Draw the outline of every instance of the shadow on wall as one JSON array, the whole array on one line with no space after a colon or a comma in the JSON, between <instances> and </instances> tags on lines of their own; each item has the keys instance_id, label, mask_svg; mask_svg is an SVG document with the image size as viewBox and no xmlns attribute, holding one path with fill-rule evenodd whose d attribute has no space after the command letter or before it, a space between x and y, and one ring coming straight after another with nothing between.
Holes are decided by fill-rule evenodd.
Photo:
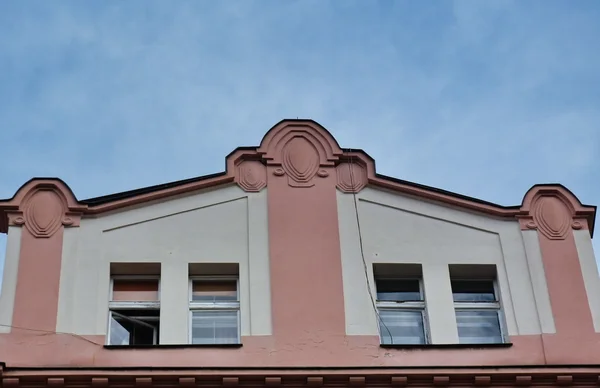
<instances>
[{"instance_id":1,"label":"shadow on wall","mask_svg":"<svg viewBox=\"0 0 600 388\"><path fill-rule=\"evenodd\" d=\"M1 295L1 290L3 277L3 273L5 260L6 249L7 235L3 233L0 233L0 293Z\"/></svg>"},{"instance_id":2,"label":"shadow on wall","mask_svg":"<svg viewBox=\"0 0 600 388\"><path fill-rule=\"evenodd\" d=\"M596 259L597 267L600 277L600 237L596 237L592 239L592 244L594 251L594 256Z\"/></svg>"}]
</instances>

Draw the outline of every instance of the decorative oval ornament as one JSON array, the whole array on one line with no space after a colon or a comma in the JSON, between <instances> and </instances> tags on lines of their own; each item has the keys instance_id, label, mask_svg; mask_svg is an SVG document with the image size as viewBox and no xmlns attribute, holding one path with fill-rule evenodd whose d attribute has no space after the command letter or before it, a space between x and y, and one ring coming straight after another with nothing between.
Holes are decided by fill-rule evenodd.
<instances>
[{"instance_id":1,"label":"decorative oval ornament","mask_svg":"<svg viewBox=\"0 0 600 388\"><path fill-rule=\"evenodd\" d=\"M363 166L355 163L342 163L337 166L337 186L342 192L349 193L356 193L366 186L367 180L366 172Z\"/></svg>"},{"instance_id":2,"label":"decorative oval ornament","mask_svg":"<svg viewBox=\"0 0 600 388\"><path fill-rule=\"evenodd\" d=\"M564 239L571 223L571 215L565 204L559 199L555 197L544 196L539 198L536 204L536 208L534 212L539 231L546 237L550 239Z\"/></svg>"},{"instance_id":3,"label":"decorative oval ornament","mask_svg":"<svg viewBox=\"0 0 600 388\"><path fill-rule=\"evenodd\" d=\"M293 187L309 187L313 186L312 180L319 168L319 153L309 141L302 137L293 137L287 144L283 150L282 166L288 177L288 184Z\"/></svg>"},{"instance_id":4,"label":"decorative oval ornament","mask_svg":"<svg viewBox=\"0 0 600 388\"><path fill-rule=\"evenodd\" d=\"M257 192L266 186L266 174L264 165L257 161L245 161L238 166L238 167L236 180L240 187L248 192Z\"/></svg>"},{"instance_id":5,"label":"decorative oval ornament","mask_svg":"<svg viewBox=\"0 0 600 388\"><path fill-rule=\"evenodd\" d=\"M33 194L24 208L25 224L29 231L36 237L40 237L44 238L52 236L62 224L62 218L64 214L64 209L62 200L55 191L47 190L40 190Z\"/></svg>"}]
</instances>

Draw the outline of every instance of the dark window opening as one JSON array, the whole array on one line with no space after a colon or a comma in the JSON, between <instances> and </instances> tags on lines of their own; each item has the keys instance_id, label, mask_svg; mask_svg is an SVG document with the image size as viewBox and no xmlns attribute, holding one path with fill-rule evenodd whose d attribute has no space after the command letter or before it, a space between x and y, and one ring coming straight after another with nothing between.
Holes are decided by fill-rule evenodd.
<instances>
[{"instance_id":1,"label":"dark window opening","mask_svg":"<svg viewBox=\"0 0 600 388\"><path fill-rule=\"evenodd\" d=\"M160 325L159 317L161 310L138 309L124 310L111 311L110 324L110 345L153 345L158 344Z\"/></svg>"},{"instance_id":2,"label":"dark window opening","mask_svg":"<svg viewBox=\"0 0 600 388\"><path fill-rule=\"evenodd\" d=\"M421 296L419 280L415 279L379 279L376 281L377 295L377 301L422 301L422 296Z\"/></svg>"}]
</instances>

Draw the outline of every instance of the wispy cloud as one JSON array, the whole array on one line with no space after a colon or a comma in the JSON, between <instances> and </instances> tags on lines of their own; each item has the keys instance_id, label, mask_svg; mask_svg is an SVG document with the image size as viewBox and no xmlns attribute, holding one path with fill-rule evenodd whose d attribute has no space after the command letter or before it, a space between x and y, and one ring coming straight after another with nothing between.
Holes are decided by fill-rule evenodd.
<instances>
[{"instance_id":1,"label":"wispy cloud","mask_svg":"<svg viewBox=\"0 0 600 388\"><path fill-rule=\"evenodd\" d=\"M311 117L331 130L343 146L363 148L377 159L379 172L508 205L519 203L526 190L536 182L561 182L573 190L585 203L600 204L600 53L598 49L600 6L597 1L390 1L232 1L222 2L177 1L80 2L6 1L0 7L0 125L3 161L0 165L0 197L9 197L31 176L59 176L66 181L80 199L223 170L225 155L238 145L256 145L266 130L282 118Z\"/></svg>"}]
</instances>

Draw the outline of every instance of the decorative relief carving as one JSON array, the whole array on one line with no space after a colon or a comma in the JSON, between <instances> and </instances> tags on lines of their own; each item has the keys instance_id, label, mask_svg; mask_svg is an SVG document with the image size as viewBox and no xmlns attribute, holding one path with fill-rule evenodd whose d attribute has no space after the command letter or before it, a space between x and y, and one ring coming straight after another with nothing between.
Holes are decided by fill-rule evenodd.
<instances>
[{"instance_id":1,"label":"decorative relief carving","mask_svg":"<svg viewBox=\"0 0 600 388\"><path fill-rule=\"evenodd\" d=\"M319 159L319 153L315 147L307 140L303 137L293 137L285 146L282 151L282 168L288 176L288 184L292 187L310 187L314 185L312 181L320 166Z\"/></svg>"},{"instance_id":2,"label":"decorative relief carving","mask_svg":"<svg viewBox=\"0 0 600 388\"><path fill-rule=\"evenodd\" d=\"M533 217L538 229L546 238L554 240L560 240L565 239L567 232L571 226L572 218L572 214L564 202L557 197L551 196L540 196L535 202L534 206Z\"/></svg>"},{"instance_id":3,"label":"decorative relief carving","mask_svg":"<svg viewBox=\"0 0 600 388\"><path fill-rule=\"evenodd\" d=\"M236 177L238 185L247 192L258 192L266 186L266 170L264 165L257 161L244 161L237 166L237 172Z\"/></svg>"},{"instance_id":4,"label":"decorative relief carving","mask_svg":"<svg viewBox=\"0 0 600 388\"><path fill-rule=\"evenodd\" d=\"M267 376L269 377L265 377L264 381L266 386L277 386L281 385L282 381L282 379L281 377L273 376Z\"/></svg>"},{"instance_id":5,"label":"decorative relief carving","mask_svg":"<svg viewBox=\"0 0 600 388\"><path fill-rule=\"evenodd\" d=\"M404 376L376 373L365 375L329 374L324 377L302 374L292 379L262 374L215 375L212 379L214 387L256 386L257 382L263 381L265 386L278 387L298 387L305 381L307 387L330 387L351 386L359 387L377 384L382 385L386 381L395 387L452 386L460 387L472 385L482 387L488 386L497 387L518 386L522 387L535 386L596 386L599 380L598 373L581 372L568 374L560 374L544 371L524 375L517 372L494 372L490 375L479 375L472 371L464 373L460 372L450 375L438 375L431 373L426 373ZM17 377L1 377L1 385L6 388L13 388L38 386L42 387L44 382L49 386L75 388L83 386L102 387L110 387L152 386L159 382L165 386L196 386L206 381L206 376L199 374L184 377L176 374L166 375L155 372L130 375L112 375L110 379L99 372L97 376L81 376L74 380L68 370L59 375L38 374L24 375Z\"/></svg>"},{"instance_id":6,"label":"decorative relief carving","mask_svg":"<svg viewBox=\"0 0 600 388\"><path fill-rule=\"evenodd\" d=\"M152 385L152 378L150 377L136 377L135 380L135 385L139 387L151 387Z\"/></svg>"},{"instance_id":7,"label":"decorative relief carving","mask_svg":"<svg viewBox=\"0 0 600 388\"><path fill-rule=\"evenodd\" d=\"M0 209L0 231L6 231L9 226L24 226L30 234L37 238L48 238L52 236L63 226L72 227L79 226L81 216L87 206L77 203L71 192L64 183L53 180L44 180L40 179L31 181L22 187L8 204L4 204L4 209ZM1 219L4 213L5 218Z\"/></svg>"},{"instance_id":8,"label":"decorative relief carving","mask_svg":"<svg viewBox=\"0 0 600 388\"><path fill-rule=\"evenodd\" d=\"M287 182L290 187L311 187L315 185L314 179L329 177L333 167L335 167L343 153L336 141L324 128L312 121L307 121L282 122L271 129L265 136L256 150L256 154L267 167L273 167L270 171L275 176L286 176Z\"/></svg>"},{"instance_id":9,"label":"decorative relief carving","mask_svg":"<svg viewBox=\"0 0 600 388\"><path fill-rule=\"evenodd\" d=\"M257 150L257 152L268 165L281 165L283 162L284 153L282 152L290 143L295 142L299 139L312 145L317 152L320 166L334 166L343 152L333 137L323 128L319 125L311 121L289 123L283 122L281 124L274 127L266 134Z\"/></svg>"},{"instance_id":10,"label":"decorative relief carving","mask_svg":"<svg viewBox=\"0 0 600 388\"><path fill-rule=\"evenodd\" d=\"M239 385L239 378L237 377L223 377L222 380L222 384L225 386L235 386Z\"/></svg>"},{"instance_id":11,"label":"decorative relief carving","mask_svg":"<svg viewBox=\"0 0 600 388\"><path fill-rule=\"evenodd\" d=\"M392 376L391 379L391 385L396 386L405 386L408 384L408 380L407 376Z\"/></svg>"},{"instance_id":12,"label":"decorative relief carving","mask_svg":"<svg viewBox=\"0 0 600 388\"><path fill-rule=\"evenodd\" d=\"M477 386L489 386L491 383L491 376L487 375L479 375L474 377L474 385Z\"/></svg>"},{"instance_id":13,"label":"decorative relief carving","mask_svg":"<svg viewBox=\"0 0 600 388\"><path fill-rule=\"evenodd\" d=\"M349 385L354 386L361 386L365 385L366 381L366 377L364 376L350 376L349 379Z\"/></svg>"},{"instance_id":14,"label":"decorative relief carving","mask_svg":"<svg viewBox=\"0 0 600 388\"><path fill-rule=\"evenodd\" d=\"M65 383L65 379L62 377L51 377L47 379L47 386L52 387L63 387Z\"/></svg>"},{"instance_id":15,"label":"decorative relief carving","mask_svg":"<svg viewBox=\"0 0 600 388\"><path fill-rule=\"evenodd\" d=\"M434 376L433 379L433 385L438 386L445 386L449 385L450 381L450 380L449 376Z\"/></svg>"},{"instance_id":16,"label":"decorative relief carving","mask_svg":"<svg viewBox=\"0 0 600 388\"><path fill-rule=\"evenodd\" d=\"M584 224L578 221L574 221L572 224L572 228L576 230L578 230L582 229L584 225L582 225Z\"/></svg>"},{"instance_id":17,"label":"decorative relief carving","mask_svg":"<svg viewBox=\"0 0 600 388\"><path fill-rule=\"evenodd\" d=\"M180 386L187 387L192 387L196 385L196 381L195 377L179 377L179 379L178 381Z\"/></svg>"},{"instance_id":18,"label":"decorative relief carving","mask_svg":"<svg viewBox=\"0 0 600 388\"><path fill-rule=\"evenodd\" d=\"M336 167L337 177L337 186L342 192L349 193L354 193L358 192L366 186L367 182L367 176L366 169L361 164L355 163L342 163Z\"/></svg>"},{"instance_id":19,"label":"decorative relief carving","mask_svg":"<svg viewBox=\"0 0 600 388\"><path fill-rule=\"evenodd\" d=\"M23 206L24 220L25 225L32 235L39 238L47 238L52 236L62 225L65 212L65 206L63 201L55 191L45 189L41 189L34 192L28 199Z\"/></svg>"},{"instance_id":20,"label":"decorative relief carving","mask_svg":"<svg viewBox=\"0 0 600 388\"><path fill-rule=\"evenodd\" d=\"M515 385L523 386L527 386L531 385L532 381L532 376L530 375L519 375L515 377Z\"/></svg>"},{"instance_id":21,"label":"decorative relief carving","mask_svg":"<svg viewBox=\"0 0 600 388\"><path fill-rule=\"evenodd\" d=\"M91 383L92 387L107 387L108 385L108 378L104 377L94 377L91 379Z\"/></svg>"},{"instance_id":22,"label":"decorative relief carving","mask_svg":"<svg viewBox=\"0 0 600 388\"><path fill-rule=\"evenodd\" d=\"M37 238L47 238L52 236L64 226L77 227L83 214L88 209L87 205L79 203L68 186L58 179L49 179L35 178L24 184L10 200L0 201L0 232L6 233L9 226L24 226L31 235Z\"/></svg>"},{"instance_id":23,"label":"decorative relief carving","mask_svg":"<svg viewBox=\"0 0 600 388\"><path fill-rule=\"evenodd\" d=\"M11 224L19 226L25 224L25 220L23 216L20 215L13 218Z\"/></svg>"},{"instance_id":24,"label":"decorative relief carving","mask_svg":"<svg viewBox=\"0 0 600 388\"><path fill-rule=\"evenodd\" d=\"M561 375L556 377L556 381L557 385L568 386L568 385L572 385L573 381L573 376L571 375Z\"/></svg>"},{"instance_id":25,"label":"decorative relief carving","mask_svg":"<svg viewBox=\"0 0 600 388\"><path fill-rule=\"evenodd\" d=\"M2 380L2 386L6 388L12 388L19 387L19 384L20 382L18 377L3 377Z\"/></svg>"}]
</instances>

